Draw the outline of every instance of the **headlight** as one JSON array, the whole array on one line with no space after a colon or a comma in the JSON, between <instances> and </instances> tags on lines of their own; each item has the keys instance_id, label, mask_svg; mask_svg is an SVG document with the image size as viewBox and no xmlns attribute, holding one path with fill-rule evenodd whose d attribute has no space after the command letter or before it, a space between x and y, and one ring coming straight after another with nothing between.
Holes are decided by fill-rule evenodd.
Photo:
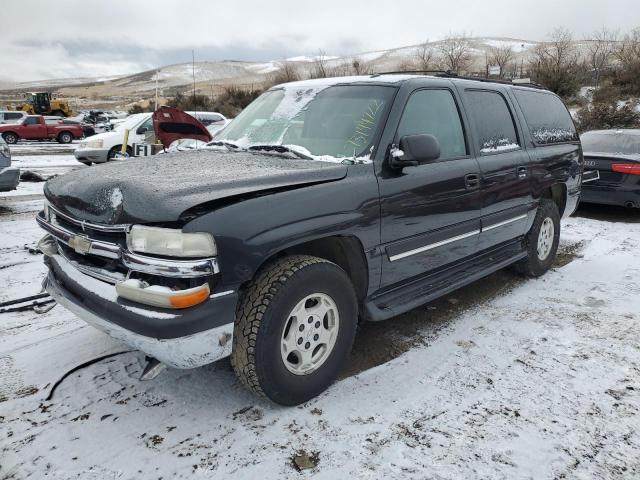
<instances>
[{"instance_id":1,"label":"headlight","mask_svg":"<svg viewBox=\"0 0 640 480\"><path fill-rule=\"evenodd\" d=\"M127 235L127 245L130 251L151 254L174 257L214 257L217 253L217 248L213 236L207 233L184 233L180 230L174 229L134 225Z\"/></svg>"},{"instance_id":2,"label":"headlight","mask_svg":"<svg viewBox=\"0 0 640 480\"><path fill-rule=\"evenodd\" d=\"M79 149L88 148L102 148L103 146L103 140L101 139L93 139L95 140L90 140L84 141L79 143Z\"/></svg>"}]
</instances>

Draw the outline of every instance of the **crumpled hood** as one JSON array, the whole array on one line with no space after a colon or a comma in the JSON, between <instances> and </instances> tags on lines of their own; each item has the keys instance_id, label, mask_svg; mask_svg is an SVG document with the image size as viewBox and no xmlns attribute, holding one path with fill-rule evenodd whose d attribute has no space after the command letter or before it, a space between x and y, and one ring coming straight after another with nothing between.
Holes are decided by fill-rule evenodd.
<instances>
[{"instance_id":1,"label":"crumpled hood","mask_svg":"<svg viewBox=\"0 0 640 480\"><path fill-rule=\"evenodd\" d=\"M83 168L49 180L44 187L45 196L54 207L76 218L103 224L172 222L177 220L184 211L206 202L271 189L337 180L345 177L348 168L344 165L318 161L290 159L275 155L240 152L236 153L201 150L125 160L87 168Z\"/></svg>"}]
</instances>

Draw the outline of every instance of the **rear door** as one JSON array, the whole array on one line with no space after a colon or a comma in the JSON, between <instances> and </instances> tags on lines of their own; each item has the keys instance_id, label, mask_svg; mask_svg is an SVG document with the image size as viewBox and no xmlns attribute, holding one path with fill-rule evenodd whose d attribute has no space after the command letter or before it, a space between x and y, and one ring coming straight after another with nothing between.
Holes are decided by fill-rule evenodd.
<instances>
[{"instance_id":1,"label":"rear door","mask_svg":"<svg viewBox=\"0 0 640 480\"><path fill-rule=\"evenodd\" d=\"M416 134L432 134L438 139L441 151L440 158L427 164L395 170L388 167L388 162L384 162L378 177L381 197L381 237L383 245L383 267L381 287L402 283L470 256L476 253L480 222L479 166L468 150L464 125L456 96L452 88L420 88L410 92L406 101L400 99L404 96L399 94L396 102L402 102L403 108L393 142L397 143L402 136Z\"/></svg>"},{"instance_id":2,"label":"rear door","mask_svg":"<svg viewBox=\"0 0 640 480\"><path fill-rule=\"evenodd\" d=\"M530 180L529 157L523 146L522 136L518 129L515 115L507 95L500 90L469 88L464 90L465 106L471 122L473 139L472 146L479 164L481 175L481 220L482 232L479 239L479 249L483 250L513 239L524 234L527 226L527 214L532 207L533 199Z\"/></svg>"}]
</instances>

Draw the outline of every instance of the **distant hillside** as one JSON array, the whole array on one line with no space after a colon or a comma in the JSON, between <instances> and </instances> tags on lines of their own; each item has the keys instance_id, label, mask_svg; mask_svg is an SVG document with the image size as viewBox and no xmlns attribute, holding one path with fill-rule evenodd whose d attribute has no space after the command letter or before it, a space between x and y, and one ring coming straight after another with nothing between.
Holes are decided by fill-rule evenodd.
<instances>
[{"instance_id":1,"label":"distant hillside","mask_svg":"<svg viewBox=\"0 0 640 480\"><path fill-rule=\"evenodd\" d=\"M134 102L151 98L155 92L157 71L157 82L161 95L170 96L177 90L184 90L193 84L193 67L191 63L164 66L158 69L145 71L131 75L102 78L73 78L31 82L12 83L6 82L0 84L0 104L20 101L25 91L36 90L51 90L59 96L69 98L76 108L85 108L90 105L104 108L111 106L125 107ZM200 93L213 94L223 86L231 83L244 85L259 84L265 81L268 75L278 69L279 61L263 62L228 61L199 62L195 63L195 77L197 89ZM377 72L395 70L401 65L415 58L419 44L391 49L366 52L344 56L324 56L324 61L329 69L352 63L356 59L369 71ZM538 42L518 39L482 37L471 39L474 68L481 72L484 68L485 54L492 47L508 45L512 47L515 53L516 61L520 61ZM312 69L317 57L299 56L286 59L303 75ZM432 46L436 48L439 42L432 42Z\"/></svg>"}]
</instances>

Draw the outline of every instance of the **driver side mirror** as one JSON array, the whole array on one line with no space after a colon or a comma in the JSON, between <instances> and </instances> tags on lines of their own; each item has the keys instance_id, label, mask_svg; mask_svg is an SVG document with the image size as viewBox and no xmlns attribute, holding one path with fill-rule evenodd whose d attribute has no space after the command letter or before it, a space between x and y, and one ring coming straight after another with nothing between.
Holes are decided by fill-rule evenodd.
<instances>
[{"instance_id":1,"label":"driver side mirror","mask_svg":"<svg viewBox=\"0 0 640 480\"><path fill-rule=\"evenodd\" d=\"M136 134L140 135L146 133L148 131L147 127L141 126L136 130Z\"/></svg>"},{"instance_id":2,"label":"driver side mirror","mask_svg":"<svg viewBox=\"0 0 640 480\"><path fill-rule=\"evenodd\" d=\"M409 135L401 137L398 145L393 145L391 149L389 162L391 167L400 169L410 166L417 166L440 158L440 148L438 140L435 136L428 134L417 134L415 135Z\"/></svg>"}]
</instances>

